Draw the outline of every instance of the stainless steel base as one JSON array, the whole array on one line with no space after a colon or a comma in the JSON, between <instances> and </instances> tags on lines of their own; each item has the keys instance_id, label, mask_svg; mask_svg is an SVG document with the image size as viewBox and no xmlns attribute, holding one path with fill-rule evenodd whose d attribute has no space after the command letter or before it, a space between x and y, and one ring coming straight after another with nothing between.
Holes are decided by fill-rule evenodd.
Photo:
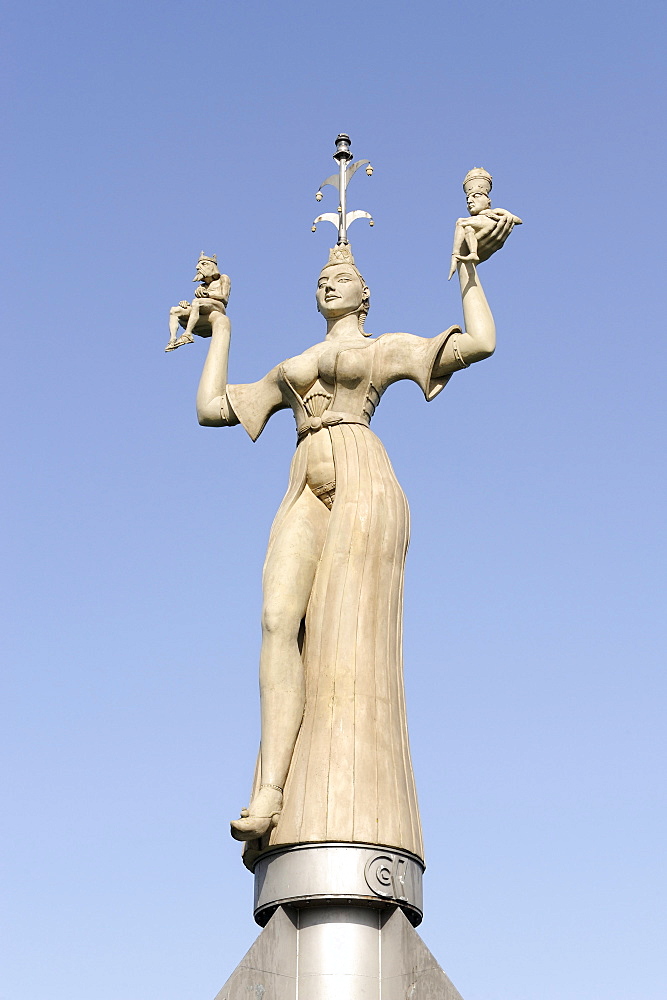
<instances>
[{"instance_id":1,"label":"stainless steel base","mask_svg":"<svg viewBox=\"0 0 667 1000\"><path fill-rule=\"evenodd\" d=\"M254 866L255 884L254 917L263 927L279 905L289 904L296 907L345 903L377 908L400 906L415 927L421 922L423 913L422 878L424 866L420 859L408 852L374 845L335 843L320 843L278 848L260 855Z\"/></svg>"},{"instance_id":2,"label":"stainless steel base","mask_svg":"<svg viewBox=\"0 0 667 1000\"><path fill-rule=\"evenodd\" d=\"M421 940L401 909L395 906L383 909L368 906L340 904L299 908L279 906L250 950L214 1000L463 1000Z\"/></svg>"}]
</instances>

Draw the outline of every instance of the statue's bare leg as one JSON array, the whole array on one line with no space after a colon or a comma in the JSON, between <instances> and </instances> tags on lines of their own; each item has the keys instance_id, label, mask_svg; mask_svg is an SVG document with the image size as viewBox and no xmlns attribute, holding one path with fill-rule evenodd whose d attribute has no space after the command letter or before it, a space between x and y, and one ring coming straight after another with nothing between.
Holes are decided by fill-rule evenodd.
<instances>
[{"instance_id":1,"label":"statue's bare leg","mask_svg":"<svg viewBox=\"0 0 667 1000\"><path fill-rule=\"evenodd\" d=\"M178 347L188 344L194 343L194 337L192 331L199 318L199 303L197 299L193 299L188 312L188 320L184 332L176 342L175 346Z\"/></svg>"},{"instance_id":2,"label":"statue's bare leg","mask_svg":"<svg viewBox=\"0 0 667 1000\"><path fill-rule=\"evenodd\" d=\"M191 305L189 319L183 335L180 339L186 342L194 342L193 331L199 319L200 313L200 302L195 298Z\"/></svg>"},{"instance_id":3,"label":"statue's bare leg","mask_svg":"<svg viewBox=\"0 0 667 1000\"><path fill-rule=\"evenodd\" d=\"M450 280L456 270L457 262L462 259L461 256L461 252L465 242L465 233L460 220L455 227L454 240L451 258L450 271L447 279Z\"/></svg>"},{"instance_id":4,"label":"statue's bare leg","mask_svg":"<svg viewBox=\"0 0 667 1000\"><path fill-rule=\"evenodd\" d=\"M470 253L466 257L462 257L459 259L478 262L479 258L477 252L478 242L476 233L472 226L464 226L465 239Z\"/></svg>"},{"instance_id":5,"label":"statue's bare leg","mask_svg":"<svg viewBox=\"0 0 667 1000\"><path fill-rule=\"evenodd\" d=\"M305 702L305 677L298 640L301 623L305 615L326 534L330 514L328 508L307 487L284 520L265 565L263 579L262 646L260 660L261 732L261 787L240 820L232 822L232 835L241 840L254 839L266 832L282 805L282 794L303 714Z\"/></svg>"},{"instance_id":6,"label":"statue's bare leg","mask_svg":"<svg viewBox=\"0 0 667 1000\"><path fill-rule=\"evenodd\" d=\"M179 319L188 315L188 311L179 306L175 306L170 309L169 324L170 339L165 349L165 351L175 350L176 346L177 335L180 327Z\"/></svg>"}]
</instances>

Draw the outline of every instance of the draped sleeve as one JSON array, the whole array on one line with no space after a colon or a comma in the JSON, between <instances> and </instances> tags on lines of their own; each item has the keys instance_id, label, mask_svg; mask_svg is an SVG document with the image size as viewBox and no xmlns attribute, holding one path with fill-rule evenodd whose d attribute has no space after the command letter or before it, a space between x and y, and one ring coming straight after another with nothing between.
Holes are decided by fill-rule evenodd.
<instances>
[{"instance_id":1,"label":"draped sleeve","mask_svg":"<svg viewBox=\"0 0 667 1000\"><path fill-rule=\"evenodd\" d=\"M378 338L376 363L374 367L373 378L380 382L378 388L381 394L391 383L407 378L417 383L423 392L427 401L434 399L443 389L451 377L451 373L436 377L432 372L448 340L454 335L461 332L459 326L453 326L434 338L426 338L406 333L388 333Z\"/></svg>"},{"instance_id":2,"label":"draped sleeve","mask_svg":"<svg viewBox=\"0 0 667 1000\"><path fill-rule=\"evenodd\" d=\"M276 367L262 379L254 383L247 384L227 385L226 395L233 413L254 442L258 438L271 415L281 409L288 408L288 403L284 400L279 378L279 367Z\"/></svg>"}]
</instances>

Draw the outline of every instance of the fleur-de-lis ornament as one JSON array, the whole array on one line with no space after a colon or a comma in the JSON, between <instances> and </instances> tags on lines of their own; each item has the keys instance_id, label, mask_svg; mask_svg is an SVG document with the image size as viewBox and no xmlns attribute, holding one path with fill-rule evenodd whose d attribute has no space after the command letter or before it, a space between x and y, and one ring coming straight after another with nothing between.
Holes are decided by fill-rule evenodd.
<instances>
[{"instance_id":1,"label":"fleur-de-lis ornament","mask_svg":"<svg viewBox=\"0 0 667 1000\"><path fill-rule=\"evenodd\" d=\"M346 197L347 187L351 178L361 166L366 165L366 174L370 177L374 171L368 160L361 160L348 164L353 159L350 147L350 137L345 134L339 134L336 140L336 151L333 155L339 166L338 173L330 176L322 183L316 194L317 201L321 201L323 197L322 189L327 185L334 187L339 195L338 213L324 213L315 219L312 226L312 232L316 231L317 224L322 221L329 221L338 228L338 245L348 244L347 231L352 222L360 218L368 218L370 226L374 226L374 221L369 213L361 210L347 211Z\"/></svg>"}]
</instances>

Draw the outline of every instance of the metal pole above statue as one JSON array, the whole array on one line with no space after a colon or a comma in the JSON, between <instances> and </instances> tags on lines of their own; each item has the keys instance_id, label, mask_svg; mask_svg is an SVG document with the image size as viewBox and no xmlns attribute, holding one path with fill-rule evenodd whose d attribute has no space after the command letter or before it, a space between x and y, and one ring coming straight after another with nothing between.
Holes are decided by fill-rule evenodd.
<instances>
[{"instance_id":1,"label":"metal pole above statue","mask_svg":"<svg viewBox=\"0 0 667 1000\"><path fill-rule=\"evenodd\" d=\"M243 861L255 876L254 917L264 929L216 1000L246 1000L249 993L270 1000L452 1000L460 997L414 930L422 920L423 843L409 744L403 678L402 629L404 565L409 535L409 507L381 442L369 427L384 392L402 378L416 382L428 402L436 398L454 373L490 356L495 348L495 325L477 273L477 265L501 248L519 218L490 204L491 175L478 167L463 181L470 215L456 223L452 267L459 274L464 322L429 339L402 332L373 337L364 328L371 294L353 257L348 238L349 225L370 213L347 210L347 188L358 167L374 172L366 159L354 163L347 134L336 138L338 172L325 180L315 196L319 202L327 185L337 190L338 210L316 217L337 227L338 239L318 277L316 299L327 333L305 352L280 363L255 384L228 384L227 373L231 328L226 312L231 284L214 257L199 257L195 298L171 309L169 351L194 341L194 335L211 338L197 394L198 420L204 426L227 427L241 424L255 441L274 412L290 408L295 416L297 443L286 492L272 526L263 574L262 642L260 658L261 741L249 803L231 823L231 835L243 843Z\"/></svg>"}]
</instances>

